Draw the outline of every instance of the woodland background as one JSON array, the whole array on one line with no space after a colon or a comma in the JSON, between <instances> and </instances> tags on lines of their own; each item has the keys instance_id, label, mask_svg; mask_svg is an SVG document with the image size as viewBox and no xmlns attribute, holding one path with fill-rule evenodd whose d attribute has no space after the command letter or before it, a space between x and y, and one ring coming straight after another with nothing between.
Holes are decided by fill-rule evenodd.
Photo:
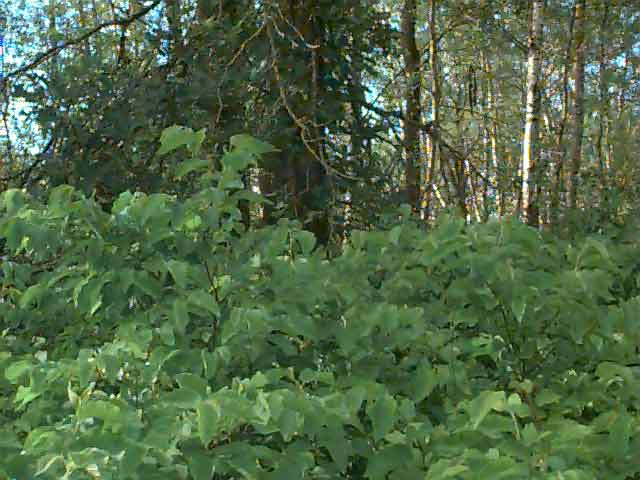
<instances>
[{"instance_id":1,"label":"woodland background","mask_svg":"<svg viewBox=\"0 0 640 480\"><path fill-rule=\"evenodd\" d=\"M1 3L4 54L0 151L0 480L336 480L639 480L640 476L640 258L639 224L640 6L637 0L477 0L271 0L29 1Z\"/></svg>"},{"instance_id":2,"label":"woodland background","mask_svg":"<svg viewBox=\"0 0 640 480\"><path fill-rule=\"evenodd\" d=\"M159 158L157 140L164 127L177 124L208 131L205 147L213 166L232 134L249 133L276 146L281 152L269 154L243 177L245 184L273 202L259 209L243 208L246 225L270 224L283 215L301 220L322 242L343 237L353 229L374 225L395 205L408 202L417 216L430 223L442 210L455 210L470 222L515 215L531 225L549 228L577 225L590 231L632 217L638 206L640 6L633 0L586 1L298 0L243 1L23 1L4 4L6 53L3 91L2 184L6 187L25 187L36 193L66 182L92 194L108 209L116 195L127 190L149 192L189 192L193 177L178 181L167 172L180 157Z\"/></svg>"}]
</instances>

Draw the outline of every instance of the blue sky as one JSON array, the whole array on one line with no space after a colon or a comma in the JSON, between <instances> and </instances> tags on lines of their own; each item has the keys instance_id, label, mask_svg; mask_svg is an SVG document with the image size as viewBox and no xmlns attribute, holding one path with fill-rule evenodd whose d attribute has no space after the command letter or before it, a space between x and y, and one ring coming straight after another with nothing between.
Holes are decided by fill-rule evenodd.
<instances>
[{"instance_id":1,"label":"blue sky","mask_svg":"<svg viewBox=\"0 0 640 480\"><path fill-rule=\"evenodd\" d=\"M19 17L17 7L14 3L7 2L0 6L0 13L7 15L8 19L6 29L2 34L4 42L4 56L3 75L7 74L17 66L21 65L24 60L16 55L15 35L12 26L12 20ZM9 115L11 120L25 119L19 112L27 106L21 99L11 98L9 105ZM41 8L41 3L28 0L24 3L26 8L34 7ZM9 133L11 142L15 144L18 139L14 129L10 129ZM37 146L30 149L34 153L38 151Z\"/></svg>"}]
</instances>

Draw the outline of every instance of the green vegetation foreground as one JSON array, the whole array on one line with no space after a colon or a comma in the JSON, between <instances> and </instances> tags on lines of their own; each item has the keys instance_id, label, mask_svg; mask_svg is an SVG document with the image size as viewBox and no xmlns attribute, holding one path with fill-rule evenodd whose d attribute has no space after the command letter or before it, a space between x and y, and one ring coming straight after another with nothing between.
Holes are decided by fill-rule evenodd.
<instances>
[{"instance_id":1,"label":"green vegetation foreground","mask_svg":"<svg viewBox=\"0 0 640 480\"><path fill-rule=\"evenodd\" d=\"M162 194L120 194L109 214L67 185L55 188L44 205L15 189L0 196L0 242L4 242L0 279L0 478L33 479L365 479L632 479L640 476L639 367L640 322L639 244L622 238L589 237L574 244L552 238L522 224L503 222L468 227L451 217L427 232L407 216L386 230L354 232L338 257L329 260L312 235L290 221L246 232L237 202L261 202L258 196L242 189L241 172L271 147L248 136L234 136L220 172L204 173L200 190L185 200ZM202 137L186 130L163 137L165 152L184 145L196 151ZM207 167L195 161L183 164L181 176Z\"/></svg>"}]
</instances>

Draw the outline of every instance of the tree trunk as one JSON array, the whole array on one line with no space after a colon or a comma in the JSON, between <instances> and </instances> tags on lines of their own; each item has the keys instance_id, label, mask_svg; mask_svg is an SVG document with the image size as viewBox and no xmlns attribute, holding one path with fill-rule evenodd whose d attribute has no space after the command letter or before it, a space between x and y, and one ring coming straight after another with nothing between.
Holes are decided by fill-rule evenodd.
<instances>
[{"instance_id":1,"label":"tree trunk","mask_svg":"<svg viewBox=\"0 0 640 480\"><path fill-rule=\"evenodd\" d=\"M94 25L101 23L101 18L100 14L96 0L91 0L92 8L92 13ZM102 58L102 43L101 38L103 37L99 35L94 37L94 42L95 54L96 58Z\"/></svg>"},{"instance_id":2,"label":"tree trunk","mask_svg":"<svg viewBox=\"0 0 640 480\"><path fill-rule=\"evenodd\" d=\"M87 28L87 20L85 11L84 6L85 0L78 0L76 4L78 15L78 22L81 29L84 30ZM91 55L90 42L88 38L83 42L83 46L85 51L84 54L88 61Z\"/></svg>"},{"instance_id":3,"label":"tree trunk","mask_svg":"<svg viewBox=\"0 0 640 480\"><path fill-rule=\"evenodd\" d=\"M608 121L609 105L609 100L607 74L607 65L608 61L607 48L607 31L609 8L609 1L605 0L602 7L602 20L600 28L599 63L599 99L600 103L599 122L599 129L597 143L597 150L599 158L601 171L605 172L609 167L609 162L607 152L607 146L605 142Z\"/></svg>"},{"instance_id":4,"label":"tree trunk","mask_svg":"<svg viewBox=\"0 0 640 480\"><path fill-rule=\"evenodd\" d=\"M420 206L420 137L421 115L421 96L420 92L421 78L420 57L417 47L415 35L416 11L416 0L405 0L401 15L401 27L402 31L401 40L406 76L406 88L404 97L406 104L406 110L404 120L404 147L406 158L405 172L407 187L407 199L413 210L417 211Z\"/></svg>"},{"instance_id":5,"label":"tree trunk","mask_svg":"<svg viewBox=\"0 0 640 480\"><path fill-rule=\"evenodd\" d=\"M431 74L431 131L438 134L440 115L440 83L438 49L438 34L436 29L437 9L437 0L429 0L429 63ZM436 135L432 134L428 137L430 157L427 169L425 205L425 217L428 221L433 209L431 206L431 197L432 189L437 189L437 173L439 170L439 145L436 140Z\"/></svg>"},{"instance_id":6,"label":"tree trunk","mask_svg":"<svg viewBox=\"0 0 640 480\"><path fill-rule=\"evenodd\" d=\"M575 6L571 11L567 35L568 41L565 49L562 84L562 111L556 135L557 159L555 163L555 177L552 186L550 212L550 224L557 225L560 212L560 207L561 195L564 190L565 183L564 178L565 147L564 142L564 135L569 116L569 71L571 60L571 53L573 41L573 34L575 22Z\"/></svg>"},{"instance_id":7,"label":"tree trunk","mask_svg":"<svg viewBox=\"0 0 640 480\"><path fill-rule=\"evenodd\" d=\"M503 180L504 174L499 171L498 134L498 115L499 115L497 91L493 77L491 61L485 53L485 73L487 76L487 111L490 116L488 132L490 143L490 172L488 176L489 182L493 188L495 188L494 194L496 198L497 210L498 217L502 217L504 213L504 203L505 199L504 184Z\"/></svg>"},{"instance_id":8,"label":"tree trunk","mask_svg":"<svg viewBox=\"0 0 640 480\"><path fill-rule=\"evenodd\" d=\"M536 162L540 160L534 157L537 125L539 113L539 104L537 100L538 90L538 72L540 68L540 40L542 33L542 14L543 4L541 0L533 0L530 19L528 41L527 80L526 93L526 118L524 134L522 164L522 209L527 225L538 226L538 216L536 212L535 197L535 176Z\"/></svg>"},{"instance_id":9,"label":"tree trunk","mask_svg":"<svg viewBox=\"0 0 640 480\"><path fill-rule=\"evenodd\" d=\"M322 162L324 158L324 145L323 138L325 134L318 121L318 106L324 93L323 75L322 70L324 62L320 55L324 27L317 13L319 6L316 0L279 0L280 8L286 22L279 26L280 30L287 32L287 38L297 38L298 47L292 48L290 40L284 40L278 49L276 61L279 72L284 72L287 62L298 61L306 66L300 72L296 72L297 90L301 92L308 92L308 98L303 98L301 94L289 91L286 81L294 81L289 78L282 78L279 87L283 93L287 105L285 109L295 137L289 137L287 145L281 145L284 164L283 168L274 170L274 183L287 185L291 196L291 209L294 216L303 224L306 229L314 233L320 244L327 244L332 234L330 214L331 206L331 179ZM275 35L270 36L275 42Z\"/></svg>"},{"instance_id":10,"label":"tree trunk","mask_svg":"<svg viewBox=\"0 0 640 480\"><path fill-rule=\"evenodd\" d=\"M607 79L608 69L608 50L607 46L608 40L609 0L604 0L602 7L602 19L600 29L599 64L599 100L600 104L599 119L599 128L596 148L599 159L599 164L602 208L608 213L610 211L609 204L609 176L611 172L611 162L609 140L609 83Z\"/></svg>"},{"instance_id":11,"label":"tree trunk","mask_svg":"<svg viewBox=\"0 0 640 480\"><path fill-rule=\"evenodd\" d=\"M570 185L567 206L571 210L578 207L578 191L579 177L581 165L581 154L583 137L584 103L584 75L585 53L585 29L584 24L585 4L585 0L577 0L575 14L575 39L574 86L574 94L573 143L571 157Z\"/></svg>"},{"instance_id":12,"label":"tree trunk","mask_svg":"<svg viewBox=\"0 0 640 480\"><path fill-rule=\"evenodd\" d=\"M470 218L467 204L467 171L465 167L466 155L454 155L452 159L447 156L442 156L446 162L453 189L452 197L457 204L460 215L468 222ZM457 93L454 97L454 102L456 133L455 137L464 142L463 119L467 99L465 79L464 74L455 74L463 69L462 65L453 65L451 83L453 88Z\"/></svg>"},{"instance_id":13,"label":"tree trunk","mask_svg":"<svg viewBox=\"0 0 640 480\"><path fill-rule=\"evenodd\" d=\"M181 0L166 0L165 11L166 19L169 26L170 34L170 51L174 59L181 56L182 39Z\"/></svg>"}]
</instances>

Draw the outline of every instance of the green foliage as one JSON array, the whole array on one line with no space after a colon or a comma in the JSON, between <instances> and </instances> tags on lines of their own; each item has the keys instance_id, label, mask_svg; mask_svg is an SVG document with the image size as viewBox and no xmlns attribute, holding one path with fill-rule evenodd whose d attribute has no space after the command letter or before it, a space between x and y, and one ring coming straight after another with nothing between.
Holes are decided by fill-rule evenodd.
<instances>
[{"instance_id":1,"label":"green foliage","mask_svg":"<svg viewBox=\"0 0 640 480\"><path fill-rule=\"evenodd\" d=\"M161 147L157 153L160 155L168 153L182 146L186 146L189 150L195 154L197 154L205 138L205 128L195 133L192 129L175 125L164 130L160 139Z\"/></svg>"},{"instance_id":2,"label":"green foliage","mask_svg":"<svg viewBox=\"0 0 640 480\"><path fill-rule=\"evenodd\" d=\"M246 136L236 136L223 159L221 171L212 172L200 190L185 199L163 194L121 193L109 214L69 186L54 188L44 204L15 189L0 196L0 237L5 243L0 276L0 478L87 479L284 479L288 478L415 479L635 478L640 472L639 372L638 367L640 288L637 275L638 244L593 236L574 244L548 237L520 224L503 222L467 227L454 218L444 218L428 233L406 218L387 230L354 231L340 256L328 261L312 235L291 221L245 232L237 202L241 171L272 147ZM164 132L163 149L197 144L189 130Z\"/></svg>"}]
</instances>

